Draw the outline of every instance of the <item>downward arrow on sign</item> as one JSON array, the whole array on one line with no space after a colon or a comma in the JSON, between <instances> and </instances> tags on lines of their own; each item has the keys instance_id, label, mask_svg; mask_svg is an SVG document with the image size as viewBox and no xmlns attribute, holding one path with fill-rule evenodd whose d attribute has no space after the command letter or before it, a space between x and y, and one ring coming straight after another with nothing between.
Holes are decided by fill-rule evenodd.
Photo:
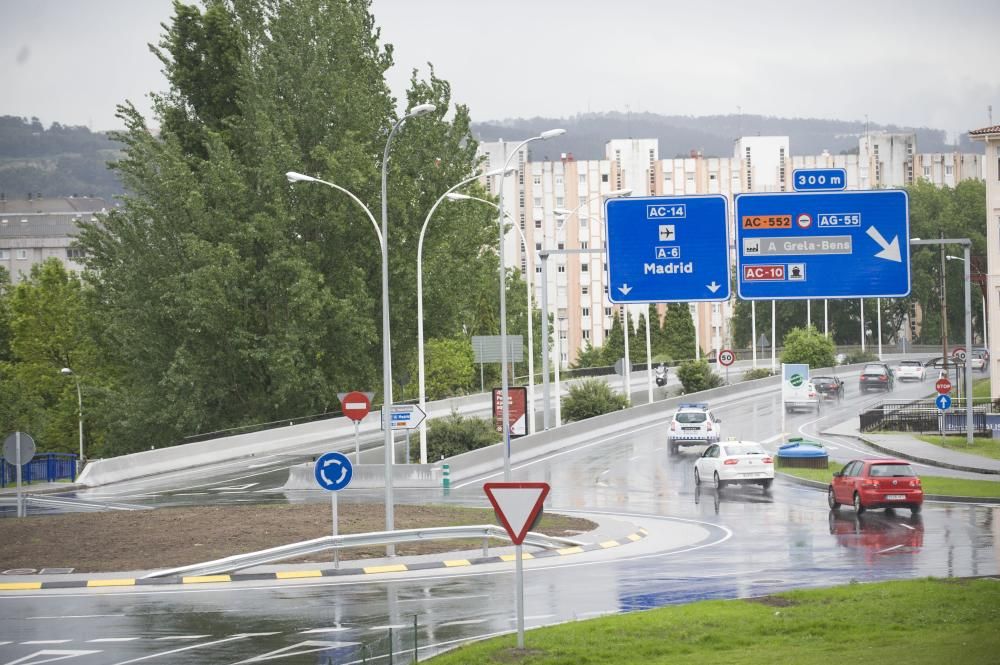
<instances>
[{"instance_id":1,"label":"downward arrow on sign","mask_svg":"<svg viewBox=\"0 0 1000 665\"><path fill-rule=\"evenodd\" d=\"M625 284L624 284L620 287L618 287L618 289L622 294L627 296L632 289L632 287L629 287L626 282Z\"/></svg>"},{"instance_id":2,"label":"downward arrow on sign","mask_svg":"<svg viewBox=\"0 0 1000 665\"><path fill-rule=\"evenodd\" d=\"M722 285L718 284L713 280L710 284L706 285L709 290L713 293L715 293L721 286Z\"/></svg>"}]
</instances>

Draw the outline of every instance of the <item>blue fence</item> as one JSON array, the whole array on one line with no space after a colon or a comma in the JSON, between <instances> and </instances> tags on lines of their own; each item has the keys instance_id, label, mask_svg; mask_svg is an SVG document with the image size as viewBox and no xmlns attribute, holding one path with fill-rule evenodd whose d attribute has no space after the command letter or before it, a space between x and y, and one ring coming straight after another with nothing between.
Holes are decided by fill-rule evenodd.
<instances>
[{"instance_id":1,"label":"blue fence","mask_svg":"<svg viewBox=\"0 0 1000 665\"><path fill-rule=\"evenodd\" d=\"M27 464L22 465L22 483L41 482L53 482L63 479L73 480L76 476L77 470L77 455L66 453L42 453L37 455ZM0 488L15 485L17 478L16 465L7 461L0 457Z\"/></svg>"}]
</instances>

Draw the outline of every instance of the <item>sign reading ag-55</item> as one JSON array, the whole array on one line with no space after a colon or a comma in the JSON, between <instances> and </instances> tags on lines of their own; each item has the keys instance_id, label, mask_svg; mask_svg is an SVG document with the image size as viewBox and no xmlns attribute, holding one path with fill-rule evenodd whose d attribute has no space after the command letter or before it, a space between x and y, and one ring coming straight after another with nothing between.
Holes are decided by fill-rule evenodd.
<instances>
[{"instance_id":1,"label":"sign reading ag-55","mask_svg":"<svg viewBox=\"0 0 1000 665\"><path fill-rule=\"evenodd\" d=\"M609 199L606 204L609 300L615 303L721 301L730 298L727 199L720 195L701 196L622 198Z\"/></svg>"},{"instance_id":2,"label":"sign reading ag-55","mask_svg":"<svg viewBox=\"0 0 1000 665\"><path fill-rule=\"evenodd\" d=\"M736 199L738 289L741 299L778 299L904 297L910 292L908 205L907 193L898 189L828 193L739 194Z\"/></svg>"}]
</instances>

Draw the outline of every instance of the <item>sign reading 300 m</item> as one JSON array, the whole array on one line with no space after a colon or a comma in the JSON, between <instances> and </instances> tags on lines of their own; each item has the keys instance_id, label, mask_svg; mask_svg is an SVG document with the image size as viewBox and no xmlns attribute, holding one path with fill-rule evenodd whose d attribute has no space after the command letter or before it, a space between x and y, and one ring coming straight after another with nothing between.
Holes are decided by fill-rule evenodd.
<instances>
[{"instance_id":1,"label":"sign reading 300 m","mask_svg":"<svg viewBox=\"0 0 1000 665\"><path fill-rule=\"evenodd\" d=\"M700 196L616 198L606 202L609 299L615 303L722 301L730 298L727 199L720 195Z\"/></svg>"},{"instance_id":2,"label":"sign reading 300 m","mask_svg":"<svg viewBox=\"0 0 1000 665\"><path fill-rule=\"evenodd\" d=\"M828 193L798 193L741 194L736 197L738 292L742 299L778 299L904 297L910 293L908 203L907 193L901 189Z\"/></svg>"}]
</instances>

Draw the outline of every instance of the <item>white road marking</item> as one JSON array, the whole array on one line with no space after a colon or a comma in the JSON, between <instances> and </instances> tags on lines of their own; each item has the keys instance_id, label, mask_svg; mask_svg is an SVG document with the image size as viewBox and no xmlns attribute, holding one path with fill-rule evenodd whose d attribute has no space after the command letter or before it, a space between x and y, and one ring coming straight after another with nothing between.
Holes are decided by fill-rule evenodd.
<instances>
[{"instance_id":1,"label":"white road marking","mask_svg":"<svg viewBox=\"0 0 1000 665\"><path fill-rule=\"evenodd\" d=\"M260 483L254 482L241 485L232 486L228 486L213 488L216 491L242 491L254 486L258 485Z\"/></svg>"},{"instance_id":2,"label":"white road marking","mask_svg":"<svg viewBox=\"0 0 1000 665\"><path fill-rule=\"evenodd\" d=\"M882 550L877 551L876 554L879 554L889 552L898 549L902 548L903 546L901 543L900 545L896 545Z\"/></svg>"},{"instance_id":3,"label":"white road marking","mask_svg":"<svg viewBox=\"0 0 1000 665\"><path fill-rule=\"evenodd\" d=\"M484 619L470 619L468 620L460 620L447 622L439 624L438 625L439 628L454 626L472 625L484 623L488 620Z\"/></svg>"},{"instance_id":4,"label":"white road marking","mask_svg":"<svg viewBox=\"0 0 1000 665\"><path fill-rule=\"evenodd\" d=\"M300 631L299 635L300 634L313 634L324 633L339 632L349 630L349 628L345 627L332 627L330 628L318 628L307 630Z\"/></svg>"},{"instance_id":5,"label":"white road marking","mask_svg":"<svg viewBox=\"0 0 1000 665\"><path fill-rule=\"evenodd\" d=\"M179 635L167 636L156 638L157 641L180 640L187 640L202 639L210 637L210 635Z\"/></svg>"},{"instance_id":6,"label":"white road marking","mask_svg":"<svg viewBox=\"0 0 1000 665\"><path fill-rule=\"evenodd\" d=\"M359 645L355 642L336 642L313 640L308 640L302 642L269 652L244 660L239 661L233 665L240 665L282 659L289 657L333 649Z\"/></svg>"},{"instance_id":7,"label":"white road marking","mask_svg":"<svg viewBox=\"0 0 1000 665\"><path fill-rule=\"evenodd\" d=\"M139 637L115 637L113 638L99 638L95 639L87 640L88 643L94 643L117 642L125 642L134 641L142 638Z\"/></svg>"},{"instance_id":8,"label":"white road marking","mask_svg":"<svg viewBox=\"0 0 1000 665\"><path fill-rule=\"evenodd\" d=\"M390 625L376 626L368 628L371 631L385 631L391 629L395 629L406 628L409 626L406 624L394 624Z\"/></svg>"},{"instance_id":9,"label":"white road marking","mask_svg":"<svg viewBox=\"0 0 1000 665\"><path fill-rule=\"evenodd\" d=\"M103 614L81 615L67 615L45 616L38 616L26 617L27 620L41 620L64 619L100 618L117 617L123 617L127 615L123 613L119 614Z\"/></svg>"},{"instance_id":10,"label":"white road marking","mask_svg":"<svg viewBox=\"0 0 1000 665\"><path fill-rule=\"evenodd\" d=\"M59 639L57 640L36 640L20 642L21 645L47 645L64 644L73 640L67 639Z\"/></svg>"},{"instance_id":11,"label":"white road marking","mask_svg":"<svg viewBox=\"0 0 1000 665\"><path fill-rule=\"evenodd\" d=\"M86 655L101 653L99 650L42 650L36 652L12 661L8 661L5 665L16 665L23 662L27 665L39 665L42 663L48 663ZM42 660L36 660L36 658L43 656L53 656Z\"/></svg>"},{"instance_id":12,"label":"white road marking","mask_svg":"<svg viewBox=\"0 0 1000 665\"><path fill-rule=\"evenodd\" d=\"M900 523L900 526L911 530L915 530L915 527L911 526L907 524Z\"/></svg>"},{"instance_id":13,"label":"white road marking","mask_svg":"<svg viewBox=\"0 0 1000 665\"><path fill-rule=\"evenodd\" d=\"M124 661L120 661L113 665L124 665L182 652L203 647L213 646L217 645L245 639L256 634L241 634L213 641L195 644L167 651L159 652Z\"/></svg>"}]
</instances>

